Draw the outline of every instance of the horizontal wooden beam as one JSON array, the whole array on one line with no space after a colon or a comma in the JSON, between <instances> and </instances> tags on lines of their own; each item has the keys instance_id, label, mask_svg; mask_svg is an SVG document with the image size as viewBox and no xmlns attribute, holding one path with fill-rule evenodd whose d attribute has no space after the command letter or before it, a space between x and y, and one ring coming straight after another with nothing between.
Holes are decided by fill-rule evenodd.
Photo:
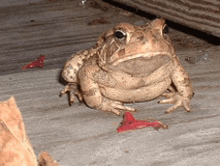
<instances>
[{"instance_id":1,"label":"horizontal wooden beam","mask_svg":"<svg viewBox=\"0 0 220 166\"><path fill-rule=\"evenodd\" d=\"M125 5L126 5L145 12L158 16L162 17L169 20L189 27L211 34L215 36L220 37L220 1L218 0L111 0Z\"/></svg>"}]
</instances>

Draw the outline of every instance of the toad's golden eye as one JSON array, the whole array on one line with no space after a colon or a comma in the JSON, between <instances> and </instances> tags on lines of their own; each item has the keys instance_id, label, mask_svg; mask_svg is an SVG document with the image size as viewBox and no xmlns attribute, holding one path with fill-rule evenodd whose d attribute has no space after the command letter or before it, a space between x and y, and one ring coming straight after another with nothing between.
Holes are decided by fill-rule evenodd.
<instances>
[{"instance_id":1,"label":"toad's golden eye","mask_svg":"<svg viewBox=\"0 0 220 166\"><path fill-rule=\"evenodd\" d=\"M166 23L163 27L163 34L168 34L169 32L169 28L167 24Z\"/></svg>"},{"instance_id":2,"label":"toad's golden eye","mask_svg":"<svg viewBox=\"0 0 220 166\"><path fill-rule=\"evenodd\" d=\"M126 32L125 32L121 30L116 30L114 34L116 38L121 40L126 38L127 35Z\"/></svg>"}]
</instances>

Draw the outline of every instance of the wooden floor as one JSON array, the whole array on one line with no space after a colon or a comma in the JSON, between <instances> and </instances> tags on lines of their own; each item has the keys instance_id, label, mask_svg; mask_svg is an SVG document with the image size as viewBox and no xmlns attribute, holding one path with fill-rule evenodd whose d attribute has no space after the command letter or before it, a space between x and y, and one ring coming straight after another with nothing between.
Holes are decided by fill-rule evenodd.
<instances>
[{"instance_id":1,"label":"wooden floor","mask_svg":"<svg viewBox=\"0 0 220 166\"><path fill-rule=\"evenodd\" d=\"M159 120L170 126L168 130L156 130L149 128L118 134L116 130L122 120L122 116L119 117L113 114L94 110L89 108L83 104L77 103L69 107L66 95L59 98L59 92L64 87L59 81L60 71L66 60L71 54L79 50L88 48L94 45L99 35L105 30L109 29L120 22L129 22L135 24L141 24L147 22L146 18L133 14L100 1L92 4L80 5L80 1L67 1L51 0L46 1L34 0L30 1L24 0L7 0L0 2L0 101L7 100L10 96L14 95L23 116L29 138L37 155L42 151L48 151L58 161L61 166L83 166L88 165L101 166L105 165L118 166L134 166L138 165L145 166L198 166L216 165L220 164L220 103L220 46L215 46L202 39L171 29L170 34L181 62L189 73L195 90L195 95L191 103L192 113L187 113L181 108L170 114L163 113L171 105L161 105L156 103L159 99L143 103L128 104L139 111L134 115L138 119L144 119L151 118ZM46 55L45 67L21 71L22 66L36 59L42 54Z\"/></svg>"}]
</instances>

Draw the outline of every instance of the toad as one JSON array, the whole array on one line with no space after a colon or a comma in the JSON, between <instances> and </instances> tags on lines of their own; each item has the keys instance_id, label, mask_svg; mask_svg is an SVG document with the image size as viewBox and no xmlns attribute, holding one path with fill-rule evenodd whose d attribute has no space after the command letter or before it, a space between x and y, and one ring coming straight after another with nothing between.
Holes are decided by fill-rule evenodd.
<instances>
[{"instance_id":1,"label":"toad","mask_svg":"<svg viewBox=\"0 0 220 166\"><path fill-rule=\"evenodd\" d=\"M120 116L120 110L129 111L136 111L135 109L124 105L124 103L128 103L149 101L157 98L163 96L166 98L158 102L165 104L167 103L175 105L165 111L169 113L182 106L187 112L190 112L190 101L194 94L191 81L188 74L177 57L170 39L168 35L168 28L164 19L156 19L148 24L139 26L126 23L121 23L110 30L101 34L95 46L87 50L76 53L66 62L62 72L62 76L68 83L65 88L61 93L62 95L70 91L70 103L75 102L75 96L77 96L80 101L84 101L89 107L99 110L112 112Z\"/></svg>"}]
</instances>

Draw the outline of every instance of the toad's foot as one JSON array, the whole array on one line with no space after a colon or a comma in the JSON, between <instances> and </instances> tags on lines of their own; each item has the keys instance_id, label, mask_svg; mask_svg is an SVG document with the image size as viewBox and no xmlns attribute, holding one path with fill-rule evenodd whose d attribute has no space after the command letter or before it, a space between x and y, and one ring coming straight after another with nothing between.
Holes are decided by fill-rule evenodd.
<instances>
[{"instance_id":1,"label":"toad's foot","mask_svg":"<svg viewBox=\"0 0 220 166\"><path fill-rule=\"evenodd\" d=\"M114 101L108 100L110 99L103 98L103 101L101 105L96 109L99 109L103 111L112 112L118 115L119 117L120 113L119 110L122 110L131 112L135 112L136 110L136 109L129 107L125 106L120 102Z\"/></svg>"},{"instance_id":2,"label":"toad's foot","mask_svg":"<svg viewBox=\"0 0 220 166\"><path fill-rule=\"evenodd\" d=\"M180 107L182 107L188 112L190 112L191 111L189 105L190 107L190 98L187 98L182 96L177 92L170 92L166 93L163 93L161 96L168 98L160 101L158 102L161 104L175 104L175 105L167 110L166 109L166 113L170 113L176 109Z\"/></svg>"},{"instance_id":3,"label":"toad's foot","mask_svg":"<svg viewBox=\"0 0 220 166\"><path fill-rule=\"evenodd\" d=\"M77 86L77 85L72 83L72 84L70 83L66 85L63 91L60 92L60 96L62 96L66 93L69 92L69 95L70 105L73 103L75 103L75 96L77 96L80 102L84 99L83 98L82 95Z\"/></svg>"}]
</instances>

